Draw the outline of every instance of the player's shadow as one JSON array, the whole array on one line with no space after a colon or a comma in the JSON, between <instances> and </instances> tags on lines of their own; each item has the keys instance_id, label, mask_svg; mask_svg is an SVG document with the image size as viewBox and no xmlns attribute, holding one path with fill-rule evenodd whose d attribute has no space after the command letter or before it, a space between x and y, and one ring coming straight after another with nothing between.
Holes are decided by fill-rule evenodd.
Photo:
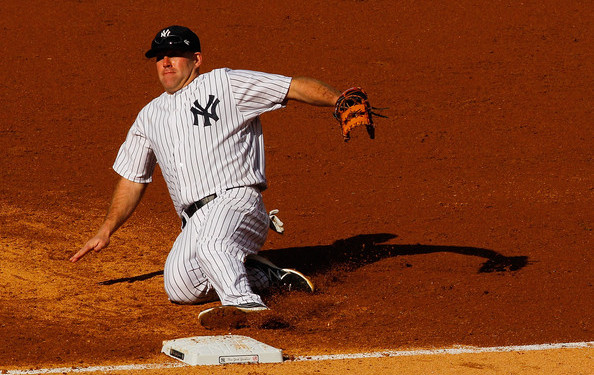
<instances>
[{"instance_id":1,"label":"player's shadow","mask_svg":"<svg viewBox=\"0 0 594 375\"><path fill-rule=\"evenodd\" d=\"M159 270L161 271L157 271L141 275L129 277L125 277L121 278L108 280L97 283L100 285L109 285L126 282L131 283L139 281L147 280L160 275L163 275L163 270Z\"/></svg>"},{"instance_id":2,"label":"player's shadow","mask_svg":"<svg viewBox=\"0 0 594 375\"><path fill-rule=\"evenodd\" d=\"M502 272L516 271L528 265L528 256L518 256L508 257L493 250L474 247L427 245L418 244L412 245L396 245L382 244L398 236L387 233L380 233L378 234L364 234L345 239L339 240L330 245L289 248L264 251L260 253L281 267L295 268L307 274L324 273L338 266L350 270L390 257L409 255L428 254L442 252L453 253L477 257L485 259L477 273Z\"/></svg>"},{"instance_id":3,"label":"player's shadow","mask_svg":"<svg viewBox=\"0 0 594 375\"><path fill-rule=\"evenodd\" d=\"M337 267L350 270L390 257L409 255L428 254L442 252L446 252L478 257L486 259L477 272L480 273L517 271L528 264L528 256L518 256L508 257L489 249L461 246L417 245L394 245L382 244L398 236L388 233L358 235L350 238L335 241L332 245L325 245L302 247L295 247L263 251L262 254L280 267L295 268L309 275L324 273ZM110 285L125 282L129 283L146 280L163 274L162 270L136 276L109 280L98 283L102 285Z\"/></svg>"}]
</instances>

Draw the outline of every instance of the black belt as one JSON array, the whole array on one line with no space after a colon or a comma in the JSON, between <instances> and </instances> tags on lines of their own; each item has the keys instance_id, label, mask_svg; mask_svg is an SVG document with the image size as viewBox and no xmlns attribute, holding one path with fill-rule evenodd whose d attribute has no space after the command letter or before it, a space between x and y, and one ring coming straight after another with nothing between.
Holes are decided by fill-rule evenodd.
<instances>
[{"instance_id":1,"label":"black belt","mask_svg":"<svg viewBox=\"0 0 594 375\"><path fill-rule=\"evenodd\" d=\"M200 209L208 203L216 198L218 196L215 194L211 194L193 203L184 210L184 213L187 215L188 219L192 217L196 211ZM186 220L184 216L182 216L182 228L184 228L186 224Z\"/></svg>"}]
</instances>

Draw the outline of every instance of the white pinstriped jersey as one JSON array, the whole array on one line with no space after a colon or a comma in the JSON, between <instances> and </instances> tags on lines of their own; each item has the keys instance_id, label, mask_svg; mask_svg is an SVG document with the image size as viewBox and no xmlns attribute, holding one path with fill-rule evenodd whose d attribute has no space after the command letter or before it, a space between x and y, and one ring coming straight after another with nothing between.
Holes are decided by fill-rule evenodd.
<instances>
[{"instance_id":1,"label":"white pinstriped jersey","mask_svg":"<svg viewBox=\"0 0 594 375\"><path fill-rule=\"evenodd\" d=\"M292 78L273 74L224 68L200 75L193 82L171 95L166 92L153 100L141 110L119 151L113 167L116 172L126 179L141 183L151 182L155 166L158 161L178 215L190 204L206 196L232 187L256 185L266 189L265 165L262 127L258 116L263 113L284 107L284 103Z\"/></svg>"}]
</instances>

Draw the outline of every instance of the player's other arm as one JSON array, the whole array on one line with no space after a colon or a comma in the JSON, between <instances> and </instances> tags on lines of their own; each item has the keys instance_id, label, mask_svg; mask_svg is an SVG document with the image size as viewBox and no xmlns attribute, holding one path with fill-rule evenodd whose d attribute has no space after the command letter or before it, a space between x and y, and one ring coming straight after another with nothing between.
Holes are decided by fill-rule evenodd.
<instances>
[{"instance_id":1,"label":"player's other arm","mask_svg":"<svg viewBox=\"0 0 594 375\"><path fill-rule=\"evenodd\" d=\"M325 83L315 79L307 77L293 77L289 89L286 100L294 100L316 106L335 106L336 103L341 94L338 90Z\"/></svg>"},{"instance_id":2,"label":"player's other arm","mask_svg":"<svg viewBox=\"0 0 594 375\"><path fill-rule=\"evenodd\" d=\"M111 203L104 221L94 237L89 240L75 255L70 258L70 262L75 262L92 250L101 250L109 245L111 235L128 219L135 209L142 198L148 184L133 182L121 177L117 183L114 190Z\"/></svg>"}]
</instances>

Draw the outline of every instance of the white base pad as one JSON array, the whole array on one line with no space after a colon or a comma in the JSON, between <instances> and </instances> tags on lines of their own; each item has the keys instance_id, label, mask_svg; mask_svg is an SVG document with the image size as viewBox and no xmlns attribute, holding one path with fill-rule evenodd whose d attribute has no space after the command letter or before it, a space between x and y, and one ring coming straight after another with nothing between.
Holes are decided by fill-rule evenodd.
<instances>
[{"instance_id":1,"label":"white base pad","mask_svg":"<svg viewBox=\"0 0 594 375\"><path fill-rule=\"evenodd\" d=\"M212 365L242 363L279 363L283 361L282 350L273 347L253 339L249 337L236 335L226 335L224 336L200 336L176 339L163 342L162 352L189 365Z\"/></svg>"}]
</instances>

